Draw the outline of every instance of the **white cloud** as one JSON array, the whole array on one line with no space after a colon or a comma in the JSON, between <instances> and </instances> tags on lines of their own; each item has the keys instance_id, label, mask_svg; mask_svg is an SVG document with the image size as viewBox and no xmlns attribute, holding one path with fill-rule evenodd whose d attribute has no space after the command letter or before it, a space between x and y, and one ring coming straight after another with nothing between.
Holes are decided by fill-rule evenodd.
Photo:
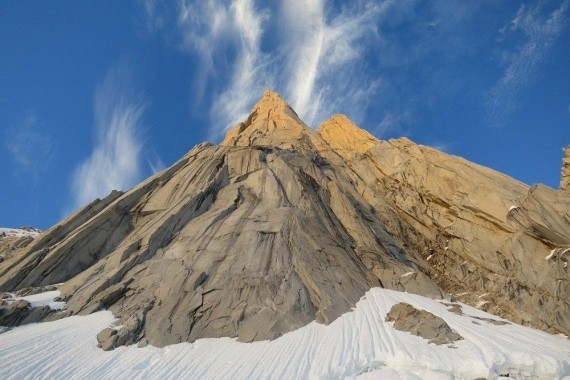
<instances>
[{"instance_id":1,"label":"white cloud","mask_svg":"<svg viewBox=\"0 0 570 380\"><path fill-rule=\"evenodd\" d=\"M549 14L545 13L543 1L531 6L523 5L519 8L515 17L511 22L500 30L501 40L507 40L511 37L524 36L524 41L522 45L518 45L515 51L504 51L502 59L503 63L506 67L502 77L493 87L490 92L490 98L488 104L491 122L499 126L503 125L508 115L516 109L516 97L522 91L534 80L541 63L548 52L565 27L566 19L565 15L570 5L570 1L566 0L556 9Z\"/></svg>"},{"instance_id":2,"label":"white cloud","mask_svg":"<svg viewBox=\"0 0 570 380\"><path fill-rule=\"evenodd\" d=\"M235 122L246 116L252 104L260 95L265 87L269 87L272 82L268 79L267 64L267 56L263 54L260 47L263 30L263 23L270 17L267 12L256 8L253 0L234 0L230 2L221 0L198 1L180 0L179 5L178 24L182 33L182 48L197 53L200 60L200 68L196 76L197 84L195 94L201 100L210 85L215 96L210 112L212 122L211 134L216 137Z\"/></svg>"},{"instance_id":3,"label":"white cloud","mask_svg":"<svg viewBox=\"0 0 570 380\"><path fill-rule=\"evenodd\" d=\"M391 2L384 2L378 5L373 2L354 2L348 7L342 9L336 14L327 14L326 2L322 0L305 0L294 2L284 0L282 4L283 20L281 34L286 41L284 49L287 53L286 74L282 81L286 83L286 97L290 100L293 107L309 125L314 125L329 116L333 110L350 109L352 118L360 118L368 105L368 98L374 94L378 86L378 82L367 75L360 65L360 61L365 51L365 47L378 39L376 28L379 16L389 8Z\"/></svg>"},{"instance_id":4,"label":"white cloud","mask_svg":"<svg viewBox=\"0 0 570 380\"><path fill-rule=\"evenodd\" d=\"M36 116L30 114L19 121L11 127L9 133L6 137L6 148L12 160L17 166L21 172L31 175L33 182L36 183L40 176L46 169L53 156L55 143L50 136L39 131L38 122Z\"/></svg>"},{"instance_id":5,"label":"white cloud","mask_svg":"<svg viewBox=\"0 0 570 380\"><path fill-rule=\"evenodd\" d=\"M139 3L142 4L142 11L143 9L147 30L150 32L160 29L164 26L166 20L159 10L161 3L156 0L140 0Z\"/></svg>"},{"instance_id":6,"label":"white cloud","mask_svg":"<svg viewBox=\"0 0 570 380\"><path fill-rule=\"evenodd\" d=\"M378 43L379 37L376 27L382 17L398 7L408 7L410 2L359 0L333 11L333 4L324 0L281 1L278 7L264 8L254 0L179 0L176 24L181 36L180 47L195 56L199 62L199 69L195 70L194 101L210 103L211 137L218 138L227 129L245 117L255 101L259 99L264 88L271 88L281 93L308 124L315 126L333 112L344 112L356 120L362 119L380 83L364 65L365 55ZM146 14L161 18L153 8Z\"/></svg>"},{"instance_id":7,"label":"white cloud","mask_svg":"<svg viewBox=\"0 0 570 380\"><path fill-rule=\"evenodd\" d=\"M451 145L448 143L439 141L435 141L431 143L430 146L442 152L449 153L450 153L450 151Z\"/></svg>"},{"instance_id":8,"label":"white cloud","mask_svg":"<svg viewBox=\"0 0 570 380\"><path fill-rule=\"evenodd\" d=\"M156 151L157 150L151 149L150 149L146 157L147 163L153 175L164 170L167 166L163 161Z\"/></svg>"},{"instance_id":9,"label":"white cloud","mask_svg":"<svg viewBox=\"0 0 570 380\"><path fill-rule=\"evenodd\" d=\"M398 113L391 111L385 114L381 122L374 129L374 134L380 138L384 138L390 135L407 135L408 133L405 128L405 125L409 124L413 119L412 113L409 111L403 111Z\"/></svg>"},{"instance_id":10,"label":"white cloud","mask_svg":"<svg viewBox=\"0 0 570 380\"><path fill-rule=\"evenodd\" d=\"M234 31L234 36L237 40L238 53L232 69L228 85L217 97L214 101L211 112L211 120L214 120L214 134L218 134L246 116L251 106L259 97L265 87L271 87L271 79L267 71L268 57L261 52L260 45L262 34L262 24L267 18L267 13L257 11L251 0L236 0L231 5L231 9Z\"/></svg>"},{"instance_id":11,"label":"white cloud","mask_svg":"<svg viewBox=\"0 0 570 380\"><path fill-rule=\"evenodd\" d=\"M140 97L133 88L130 80L131 72L125 63L114 66L110 69L101 85L97 87L94 97L94 110L96 137L91 155L75 169L72 180L73 209L82 206L96 198L106 196L112 189L125 190L137 183L141 178L141 153L142 145L140 133L142 117L145 106Z\"/></svg>"}]
</instances>

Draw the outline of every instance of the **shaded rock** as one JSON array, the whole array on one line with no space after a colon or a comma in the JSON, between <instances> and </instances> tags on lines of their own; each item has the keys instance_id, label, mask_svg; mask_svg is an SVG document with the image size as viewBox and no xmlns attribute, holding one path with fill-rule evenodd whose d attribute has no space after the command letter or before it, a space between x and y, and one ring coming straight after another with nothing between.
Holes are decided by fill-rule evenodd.
<instances>
[{"instance_id":1,"label":"shaded rock","mask_svg":"<svg viewBox=\"0 0 570 380\"><path fill-rule=\"evenodd\" d=\"M449 326L443 319L424 310L419 310L406 303L398 303L391 308L386 317L385 322L394 322L394 328L400 331L410 332L427 340L431 343L438 345L451 343L463 339L459 334L451 330Z\"/></svg>"},{"instance_id":2,"label":"shaded rock","mask_svg":"<svg viewBox=\"0 0 570 380\"><path fill-rule=\"evenodd\" d=\"M448 311L452 312L458 315L463 315L463 313L462 306L458 304L448 303L442 303L447 306L448 306Z\"/></svg>"},{"instance_id":3,"label":"shaded rock","mask_svg":"<svg viewBox=\"0 0 570 380\"><path fill-rule=\"evenodd\" d=\"M456 298L474 305L485 292L488 310L509 319L551 331L567 332L570 327L567 275L564 265L565 223L550 214L563 212L567 198L541 189L530 191L528 186L492 170L414 143L405 138L381 142L340 114L323 123L318 132L308 128L286 102L273 92L267 90L248 118L230 130L221 145L199 144L173 165L124 193L115 192L86 206L24 246L9 249L0 265L0 291L12 292L27 288L35 289L63 282L60 290L68 308L64 313L49 314L46 319L110 309L123 326L99 342L104 349L141 342L160 346L210 337L233 336L242 341L273 339L314 321L329 323L352 308L369 288L379 286L442 299ZM522 214L508 208L515 205Z\"/></svg>"},{"instance_id":4,"label":"shaded rock","mask_svg":"<svg viewBox=\"0 0 570 380\"><path fill-rule=\"evenodd\" d=\"M116 344L118 337L117 335L113 335L108 339L104 341L99 343L98 346L99 347L105 351L109 351L114 349L115 347L116 349Z\"/></svg>"},{"instance_id":5,"label":"shaded rock","mask_svg":"<svg viewBox=\"0 0 570 380\"><path fill-rule=\"evenodd\" d=\"M101 343L107 340L117 333L118 332L114 329L110 328L106 328L99 333L97 335L97 340L100 344Z\"/></svg>"},{"instance_id":6,"label":"shaded rock","mask_svg":"<svg viewBox=\"0 0 570 380\"><path fill-rule=\"evenodd\" d=\"M517 200L517 206L512 206L507 215L507 218L515 228L519 229L532 236L558 247L570 247L570 220L568 217L568 206L570 203L570 192L560 192L543 185L534 185L529 190L527 194Z\"/></svg>"},{"instance_id":7,"label":"shaded rock","mask_svg":"<svg viewBox=\"0 0 570 380\"><path fill-rule=\"evenodd\" d=\"M566 146L563 150L564 153L561 173L560 190L565 191L570 191L570 146Z\"/></svg>"},{"instance_id":8,"label":"shaded rock","mask_svg":"<svg viewBox=\"0 0 570 380\"><path fill-rule=\"evenodd\" d=\"M31 312L32 310L28 301L22 300L17 300L4 306L0 307L0 325L10 327L19 325Z\"/></svg>"},{"instance_id":9,"label":"shaded rock","mask_svg":"<svg viewBox=\"0 0 570 380\"><path fill-rule=\"evenodd\" d=\"M55 285L46 285L48 286L34 287L30 287L17 290L14 294L18 297L22 297L46 292L53 291L57 290L59 288Z\"/></svg>"},{"instance_id":10,"label":"shaded rock","mask_svg":"<svg viewBox=\"0 0 570 380\"><path fill-rule=\"evenodd\" d=\"M487 322L494 325L506 325L510 324L509 322L497 320L490 318L485 318L473 316L469 316L472 318L483 321Z\"/></svg>"},{"instance_id":11,"label":"shaded rock","mask_svg":"<svg viewBox=\"0 0 570 380\"><path fill-rule=\"evenodd\" d=\"M117 330L112 328L106 328L97 334L97 339L99 347L106 351L112 350L115 346L115 344L118 338L117 335Z\"/></svg>"},{"instance_id":12,"label":"shaded rock","mask_svg":"<svg viewBox=\"0 0 570 380\"><path fill-rule=\"evenodd\" d=\"M51 308L47 305L42 306L32 307L29 313L19 324L20 325L31 323L36 323L42 321L50 312L51 314Z\"/></svg>"},{"instance_id":13,"label":"shaded rock","mask_svg":"<svg viewBox=\"0 0 570 380\"><path fill-rule=\"evenodd\" d=\"M570 201L562 191L546 190L544 186L529 187L505 175L454 156L417 144L406 138L378 141L362 153L345 155L345 164L356 174L350 177L354 185L382 222L388 234L409 252L416 252L416 265L445 292L475 307L479 301L474 294L488 293L486 308L490 312L519 323L553 332L570 333L570 286L565 258L543 261L555 248L561 253L570 234L567 221L562 217L570 205ZM322 134L329 146L342 145L333 134ZM322 155L333 163L336 152L323 151ZM520 224L512 219L521 211Z\"/></svg>"},{"instance_id":14,"label":"shaded rock","mask_svg":"<svg viewBox=\"0 0 570 380\"><path fill-rule=\"evenodd\" d=\"M5 326L12 327L30 323L36 323L41 321L52 312L52 311L48 305L43 306L31 307L31 304L25 300L20 299L10 302L3 301L0 307L0 326Z\"/></svg>"}]
</instances>

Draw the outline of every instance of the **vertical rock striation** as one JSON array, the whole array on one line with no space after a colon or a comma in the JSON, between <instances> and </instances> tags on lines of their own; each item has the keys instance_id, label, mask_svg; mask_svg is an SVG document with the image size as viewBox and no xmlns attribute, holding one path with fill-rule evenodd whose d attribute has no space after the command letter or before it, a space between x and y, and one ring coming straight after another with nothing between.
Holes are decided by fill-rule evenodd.
<instances>
[{"instance_id":1,"label":"vertical rock striation","mask_svg":"<svg viewBox=\"0 0 570 380\"><path fill-rule=\"evenodd\" d=\"M560 190L565 191L570 191L570 145L566 146L563 150L564 154L561 173Z\"/></svg>"},{"instance_id":2,"label":"vertical rock striation","mask_svg":"<svg viewBox=\"0 0 570 380\"><path fill-rule=\"evenodd\" d=\"M381 142L342 115L334 115L316 131L307 127L280 95L267 90L247 119L230 130L220 145L199 144L172 166L124 193L115 192L101 200L97 200L39 236L32 243L12 249L0 266L0 292L60 283L68 307L64 314L48 315L48 319L109 309L120 319L121 328L102 332L98 338L104 349L135 343L161 346L208 337L230 336L245 341L272 339L314 321L328 323L349 310L372 287L378 286L440 298L452 295L510 319L549 331L570 333L568 267L568 193L540 187L531 188L501 173L417 144L405 138Z\"/></svg>"}]
</instances>

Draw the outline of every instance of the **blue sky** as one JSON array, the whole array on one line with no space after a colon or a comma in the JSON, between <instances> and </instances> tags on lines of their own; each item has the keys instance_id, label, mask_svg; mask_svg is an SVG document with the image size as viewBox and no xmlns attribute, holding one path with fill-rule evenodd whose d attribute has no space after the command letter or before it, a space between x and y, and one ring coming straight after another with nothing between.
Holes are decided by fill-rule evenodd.
<instances>
[{"instance_id":1,"label":"blue sky","mask_svg":"<svg viewBox=\"0 0 570 380\"><path fill-rule=\"evenodd\" d=\"M311 127L335 113L343 113L379 138L406 137L504 172L528 184L541 183L558 187L563 146L570 144L570 0L521 2L502 0L463 1L373 0L340 1L308 0L257 1L253 0L44 2L3 0L0 5L0 226L11 227L25 225L48 228L73 210L115 189L127 189L158 170L170 165L201 141L219 142L227 129L245 117L266 87L278 91Z\"/></svg>"}]
</instances>

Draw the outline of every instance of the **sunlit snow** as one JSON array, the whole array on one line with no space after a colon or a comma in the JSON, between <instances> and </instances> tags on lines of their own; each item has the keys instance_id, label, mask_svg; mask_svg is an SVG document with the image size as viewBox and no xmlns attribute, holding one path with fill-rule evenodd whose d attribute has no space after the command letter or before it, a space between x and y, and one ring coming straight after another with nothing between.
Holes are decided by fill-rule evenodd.
<instances>
[{"instance_id":1,"label":"sunlit snow","mask_svg":"<svg viewBox=\"0 0 570 380\"><path fill-rule=\"evenodd\" d=\"M251 379L256 378L295 379L316 378L334 379L347 377L413 379L451 379L498 378L502 376L517 378L560 379L570 374L570 341L541 331L512 324L496 325L475 317L502 320L495 316L462 304L463 315L454 314L441 302L416 295L376 288L370 290L357 304L354 310L343 315L328 326L315 322L272 341L241 343L229 338L207 339L159 348L149 346L142 348L124 346L107 353L97 348L96 334L114 321L113 315L107 310L86 316L75 316L56 321L22 326L0 335L0 379L41 378L161 378ZM390 307L399 302L407 302L417 308L426 310L445 319L451 328L465 338L450 345L437 346L409 333L394 330L391 323L383 322Z\"/></svg>"},{"instance_id":2,"label":"sunlit snow","mask_svg":"<svg viewBox=\"0 0 570 380\"><path fill-rule=\"evenodd\" d=\"M30 230L14 228L8 228L0 227L0 236L4 235L8 237L11 236L19 237L23 237L30 236L34 238L38 236L40 232L35 230Z\"/></svg>"},{"instance_id":3,"label":"sunlit snow","mask_svg":"<svg viewBox=\"0 0 570 380\"><path fill-rule=\"evenodd\" d=\"M14 300L18 300L21 299L25 300L29 302L31 307L35 307L49 305L52 310L62 310L65 306L65 302L54 301L55 298L61 296L60 292L56 290L57 291L50 291L42 293L31 295L19 297L15 297Z\"/></svg>"}]
</instances>

